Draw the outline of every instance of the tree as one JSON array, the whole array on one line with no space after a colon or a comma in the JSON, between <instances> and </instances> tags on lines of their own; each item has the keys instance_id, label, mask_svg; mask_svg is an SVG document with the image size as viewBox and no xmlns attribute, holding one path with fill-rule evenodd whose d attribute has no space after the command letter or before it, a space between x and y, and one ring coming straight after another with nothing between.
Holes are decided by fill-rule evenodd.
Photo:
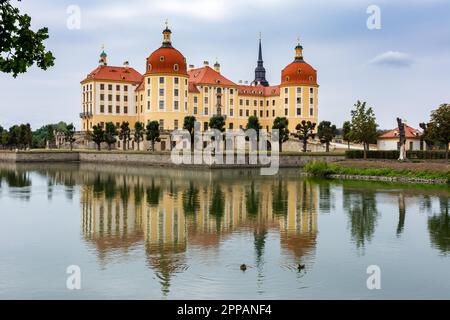
<instances>
[{"instance_id":1,"label":"tree","mask_svg":"<svg viewBox=\"0 0 450 320\"><path fill-rule=\"evenodd\" d=\"M327 121L324 121L320 122L317 129L317 133L318 137L320 140L320 142L325 144L326 146L326 152L329 152L329 147L330 143L334 138L337 134L337 130L336 126L331 124L331 122Z\"/></svg>"},{"instance_id":2,"label":"tree","mask_svg":"<svg viewBox=\"0 0 450 320\"><path fill-rule=\"evenodd\" d=\"M54 125L50 124L44 127L43 131L44 144L46 148L51 146L55 139L54 131Z\"/></svg>"},{"instance_id":3,"label":"tree","mask_svg":"<svg viewBox=\"0 0 450 320\"><path fill-rule=\"evenodd\" d=\"M131 139L131 131L129 126L129 122L122 122L121 126L120 124L119 139L123 141L123 150L126 150L128 141Z\"/></svg>"},{"instance_id":4,"label":"tree","mask_svg":"<svg viewBox=\"0 0 450 320\"><path fill-rule=\"evenodd\" d=\"M5 130L1 125L0 127L0 145L2 148L3 150L8 145L9 139L9 135L7 130Z\"/></svg>"},{"instance_id":5,"label":"tree","mask_svg":"<svg viewBox=\"0 0 450 320\"><path fill-rule=\"evenodd\" d=\"M221 115L215 115L210 118L209 125L210 128L213 129L219 130L220 132L224 132L225 130L225 120L223 116Z\"/></svg>"},{"instance_id":6,"label":"tree","mask_svg":"<svg viewBox=\"0 0 450 320\"><path fill-rule=\"evenodd\" d=\"M51 52L46 50L43 43L48 37L48 28L41 28L35 32L30 28L31 24L31 17L26 14L21 15L19 9L14 7L10 4L10 0L0 0L0 58L0 72L9 73L16 77L20 73L26 72L35 62L39 68L45 70L54 65L55 58Z\"/></svg>"},{"instance_id":7,"label":"tree","mask_svg":"<svg viewBox=\"0 0 450 320\"><path fill-rule=\"evenodd\" d=\"M247 125L246 126L246 130L252 129L255 130L258 138L259 140L259 132L261 128L261 126L259 120L257 116L250 116L248 119Z\"/></svg>"},{"instance_id":8,"label":"tree","mask_svg":"<svg viewBox=\"0 0 450 320\"><path fill-rule=\"evenodd\" d=\"M30 124L22 124L19 126L18 135L18 144L20 148L26 149L30 147L31 147L32 141L32 133Z\"/></svg>"},{"instance_id":9,"label":"tree","mask_svg":"<svg viewBox=\"0 0 450 320\"><path fill-rule=\"evenodd\" d=\"M138 122L135 123L134 130L134 140L137 144L137 149L139 152L140 148L140 143L143 139L145 131L144 127L144 123L138 121Z\"/></svg>"},{"instance_id":10,"label":"tree","mask_svg":"<svg viewBox=\"0 0 450 320\"><path fill-rule=\"evenodd\" d=\"M112 149L112 145L117 142L116 136L117 138L118 134L118 131L115 125L111 122L107 122L106 124L105 131L105 141L108 145L108 150L110 150Z\"/></svg>"},{"instance_id":11,"label":"tree","mask_svg":"<svg viewBox=\"0 0 450 320\"><path fill-rule=\"evenodd\" d=\"M282 144L287 141L288 141L289 137L289 133L288 126L289 122L287 118L285 117L277 117L274 121L272 129L279 130L279 151L282 152Z\"/></svg>"},{"instance_id":12,"label":"tree","mask_svg":"<svg viewBox=\"0 0 450 320\"><path fill-rule=\"evenodd\" d=\"M342 134L343 140L346 141L347 141L348 147L349 151L350 150L351 134L351 122L349 121L345 121L343 125Z\"/></svg>"},{"instance_id":13,"label":"tree","mask_svg":"<svg viewBox=\"0 0 450 320\"><path fill-rule=\"evenodd\" d=\"M20 127L17 125L13 125L9 130L9 134L8 145L11 147L18 147L19 143Z\"/></svg>"},{"instance_id":14,"label":"tree","mask_svg":"<svg viewBox=\"0 0 450 320\"><path fill-rule=\"evenodd\" d=\"M449 149L450 137L450 104L441 104L440 107L432 111L431 115L432 131L432 135L437 142L444 145L446 153L446 160L448 160Z\"/></svg>"},{"instance_id":15,"label":"tree","mask_svg":"<svg viewBox=\"0 0 450 320\"><path fill-rule=\"evenodd\" d=\"M70 145L70 149L72 152L73 148L73 143L77 140L74 138L75 132L75 127L72 123L68 125L67 125L66 129L64 132L65 141L69 143Z\"/></svg>"},{"instance_id":16,"label":"tree","mask_svg":"<svg viewBox=\"0 0 450 320\"><path fill-rule=\"evenodd\" d=\"M105 141L105 132L101 126L99 125L94 125L92 135L91 134L92 140L97 146L97 150L100 151L101 149L101 143Z\"/></svg>"},{"instance_id":17,"label":"tree","mask_svg":"<svg viewBox=\"0 0 450 320\"><path fill-rule=\"evenodd\" d=\"M19 149L26 149L26 126L25 124L21 124L20 126L19 124L18 137L18 143Z\"/></svg>"},{"instance_id":18,"label":"tree","mask_svg":"<svg viewBox=\"0 0 450 320\"><path fill-rule=\"evenodd\" d=\"M256 135L256 141L259 142L259 134L261 127L258 117L254 115L253 115L249 117L246 126L246 130L247 130L251 129L255 131ZM250 137L246 137L247 139Z\"/></svg>"},{"instance_id":19,"label":"tree","mask_svg":"<svg viewBox=\"0 0 450 320\"><path fill-rule=\"evenodd\" d=\"M0 146L1 144L2 148L6 148L8 146L9 142L9 134L7 130L3 130L0 135Z\"/></svg>"},{"instance_id":20,"label":"tree","mask_svg":"<svg viewBox=\"0 0 450 320\"><path fill-rule=\"evenodd\" d=\"M420 123L419 125L422 130L421 141L425 142L426 146L426 150L430 150L434 144L435 143L433 135L432 125L434 124L430 123Z\"/></svg>"},{"instance_id":21,"label":"tree","mask_svg":"<svg viewBox=\"0 0 450 320\"><path fill-rule=\"evenodd\" d=\"M191 151L193 152L195 146L194 145L195 143L194 138L194 134L196 119L196 117L192 116L186 116L184 119L183 129L188 131L190 135L191 139Z\"/></svg>"},{"instance_id":22,"label":"tree","mask_svg":"<svg viewBox=\"0 0 450 320\"><path fill-rule=\"evenodd\" d=\"M367 152L369 148L370 143L375 143L377 139L377 128L376 119L372 108L370 107L366 109L366 102L356 101L358 102L354 105L355 109L351 111L352 120L351 121L351 139L357 143L362 143L364 147L364 159L367 159Z\"/></svg>"},{"instance_id":23,"label":"tree","mask_svg":"<svg viewBox=\"0 0 450 320\"><path fill-rule=\"evenodd\" d=\"M303 142L303 152L307 152L307 145L309 138L313 138L315 137L314 130L316 126L316 123L312 123L312 122L308 120L309 121L302 120L302 122L297 125L296 128L297 132L296 136Z\"/></svg>"},{"instance_id":24,"label":"tree","mask_svg":"<svg viewBox=\"0 0 450 320\"><path fill-rule=\"evenodd\" d=\"M160 126L158 121L152 121L148 123L146 127L146 136L147 140L151 142L151 150L154 151L155 151L155 142L159 142L160 140Z\"/></svg>"}]
</instances>

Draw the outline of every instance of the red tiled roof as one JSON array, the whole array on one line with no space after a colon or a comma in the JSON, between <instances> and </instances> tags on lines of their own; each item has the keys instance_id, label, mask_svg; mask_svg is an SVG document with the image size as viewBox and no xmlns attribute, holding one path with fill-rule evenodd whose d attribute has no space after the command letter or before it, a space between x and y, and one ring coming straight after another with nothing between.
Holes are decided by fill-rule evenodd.
<instances>
[{"instance_id":1,"label":"red tiled roof","mask_svg":"<svg viewBox=\"0 0 450 320\"><path fill-rule=\"evenodd\" d=\"M419 138L420 136L420 131L411 127L406 124L404 124L405 132L405 137L408 138ZM391 130L385 133L378 138L381 139L398 139L399 137L398 132L399 134L399 130L398 127L396 128Z\"/></svg>"},{"instance_id":2,"label":"red tiled roof","mask_svg":"<svg viewBox=\"0 0 450 320\"><path fill-rule=\"evenodd\" d=\"M317 85L317 72L312 66L307 63L303 61L294 61L283 69L282 72L281 85Z\"/></svg>"},{"instance_id":3,"label":"red tiled roof","mask_svg":"<svg viewBox=\"0 0 450 320\"><path fill-rule=\"evenodd\" d=\"M194 83L189 81L188 84L188 92L195 93L200 93L200 92L197 87Z\"/></svg>"},{"instance_id":4,"label":"red tiled roof","mask_svg":"<svg viewBox=\"0 0 450 320\"><path fill-rule=\"evenodd\" d=\"M249 96L259 96L263 97L274 96L278 96L279 94L279 86L271 86L267 87L261 86L257 86L239 85L238 90L238 91L240 95Z\"/></svg>"},{"instance_id":5,"label":"red tiled roof","mask_svg":"<svg viewBox=\"0 0 450 320\"><path fill-rule=\"evenodd\" d=\"M136 87L135 91L141 91L145 89L144 81L143 81L139 84L140 85Z\"/></svg>"},{"instance_id":6,"label":"red tiled roof","mask_svg":"<svg viewBox=\"0 0 450 320\"><path fill-rule=\"evenodd\" d=\"M158 74L162 73L177 74L181 74L186 75L187 71L186 60L184 56L176 49L172 47L161 47L153 52L147 59L147 74Z\"/></svg>"},{"instance_id":7,"label":"red tiled roof","mask_svg":"<svg viewBox=\"0 0 450 320\"><path fill-rule=\"evenodd\" d=\"M235 86L236 84L223 76L208 66L203 67L195 69L188 71L189 81L195 84L215 84L228 85Z\"/></svg>"},{"instance_id":8,"label":"red tiled roof","mask_svg":"<svg viewBox=\"0 0 450 320\"><path fill-rule=\"evenodd\" d=\"M115 81L138 83L142 82L143 76L139 72L132 68L128 67L101 66L99 67L87 75L87 76L81 83L88 81L96 80Z\"/></svg>"},{"instance_id":9,"label":"red tiled roof","mask_svg":"<svg viewBox=\"0 0 450 320\"><path fill-rule=\"evenodd\" d=\"M265 95L266 97L273 96L279 96L280 94L280 87L278 84L277 86L273 86L265 87Z\"/></svg>"}]
</instances>

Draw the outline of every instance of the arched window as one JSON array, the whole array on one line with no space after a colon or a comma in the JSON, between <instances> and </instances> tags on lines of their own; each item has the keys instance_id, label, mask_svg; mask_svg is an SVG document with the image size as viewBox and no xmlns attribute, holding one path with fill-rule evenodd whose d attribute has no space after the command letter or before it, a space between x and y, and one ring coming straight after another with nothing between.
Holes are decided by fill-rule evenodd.
<instances>
[{"instance_id":1,"label":"arched window","mask_svg":"<svg viewBox=\"0 0 450 320\"><path fill-rule=\"evenodd\" d=\"M290 79L290 77L288 76L286 76L286 81L289 81Z\"/></svg>"},{"instance_id":2,"label":"arched window","mask_svg":"<svg viewBox=\"0 0 450 320\"><path fill-rule=\"evenodd\" d=\"M313 76L310 76L309 79L312 83L313 80Z\"/></svg>"},{"instance_id":3,"label":"arched window","mask_svg":"<svg viewBox=\"0 0 450 320\"><path fill-rule=\"evenodd\" d=\"M152 69L152 65L150 64L148 64L148 71L151 71Z\"/></svg>"},{"instance_id":4,"label":"arched window","mask_svg":"<svg viewBox=\"0 0 450 320\"><path fill-rule=\"evenodd\" d=\"M179 69L179 65L178 64L174 64L173 69L175 70L173 71L178 71Z\"/></svg>"},{"instance_id":5,"label":"arched window","mask_svg":"<svg viewBox=\"0 0 450 320\"><path fill-rule=\"evenodd\" d=\"M298 69L298 74L301 74L302 71L300 70L302 69Z\"/></svg>"},{"instance_id":6,"label":"arched window","mask_svg":"<svg viewBox=\"0 0 450 320\"><path fill-rule=\"evenodd\" d=\"M160 56L160 60L162 63L165 59L165 57L164 56Z\"/></svg>"}]
</instances>

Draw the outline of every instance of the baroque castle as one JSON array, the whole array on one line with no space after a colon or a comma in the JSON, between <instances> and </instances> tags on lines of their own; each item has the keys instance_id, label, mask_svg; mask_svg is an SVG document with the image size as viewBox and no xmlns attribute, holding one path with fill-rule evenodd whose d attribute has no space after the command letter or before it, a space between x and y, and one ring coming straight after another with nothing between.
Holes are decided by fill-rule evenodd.
<instances>
[{"instance_id":1,"label":"baroque castle","mask_svg":"<svg viewBox=\"0 0 450 320\"><path fill-rule=\"evenodd\" d=\"M206 60L200 69L187 64L186 57L172 45L171 32L167 25L163 32L162 46L156 50L146 59L145 71L143 75L125 63L123 67L109 66L107 62L108 55L103 51L100 56L99 66L87 75L81 82L82 89L81 122L82 131L91 131L94 125L104 126L107 121L119 125L126 120L133 129L136 122L159 121L161 130L169 131L182 128L185 116L194 116L202 125L203 130L207 130L210 117L214 115L223 115L226 122L226 129L245 129L249 116L257 116L263 129L271 130L275 117L286 117L289 121L289 131L294 132L297 124L306 119L317 123L318 111L318 92L317 71L303 59L303 48L299 43L295 48L295 59L281 71L281 84L271 86L267 80L262 55L261 38L259 42L259 51L254 81L249 84L235 83L221 74L220 65L217 61L211 68Z\"/></svg>"}]
</instances>

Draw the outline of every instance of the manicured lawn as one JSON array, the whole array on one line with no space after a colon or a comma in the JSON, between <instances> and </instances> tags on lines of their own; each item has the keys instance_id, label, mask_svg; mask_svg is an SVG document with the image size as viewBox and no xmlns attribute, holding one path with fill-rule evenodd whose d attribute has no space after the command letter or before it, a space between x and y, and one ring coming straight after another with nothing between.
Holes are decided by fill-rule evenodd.
<instances>
[{"instance_id":1,"label":"manicured lawn","mask_svg":"<svg viewBox=\"0 0 450 320\"><path fill-rule=\"evenodd\" d=\"M323 161L317 161L309 163L304 167L305 171L315 176L319 176L324 177L335 174L344 175L374 176L395 177L417 178L428 179L444 179L450 182L450 166L446 163L405 163L381 161L344 161L337 163L327 163Z\"/></svg>"}]
</instances>

